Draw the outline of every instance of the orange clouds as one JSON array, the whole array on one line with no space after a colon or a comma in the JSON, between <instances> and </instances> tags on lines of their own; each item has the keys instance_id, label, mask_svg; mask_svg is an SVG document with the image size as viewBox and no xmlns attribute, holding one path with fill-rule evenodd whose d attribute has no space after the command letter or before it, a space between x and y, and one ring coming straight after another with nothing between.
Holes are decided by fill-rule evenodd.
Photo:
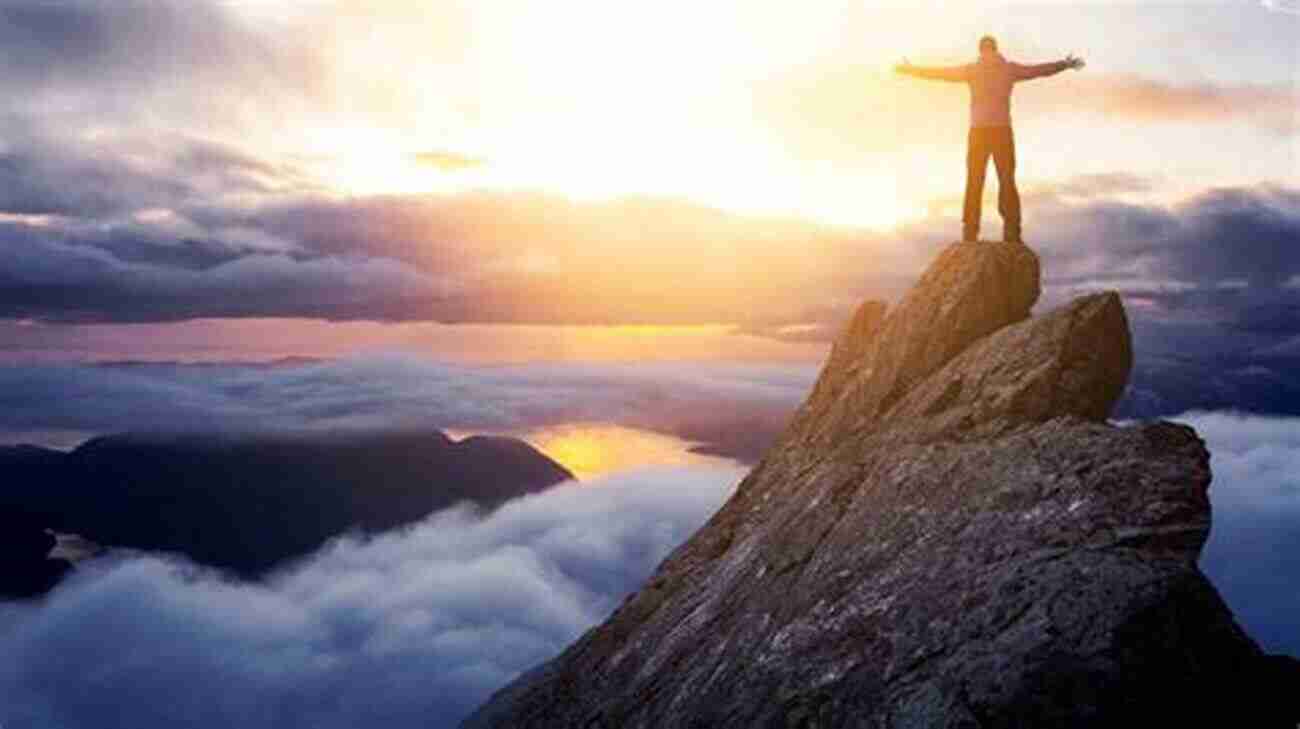
<instances>
[{"instance_id":1,"label":"orange clouds","mask_svg":"<svg viewBox=\"0 0 1300 729\"><path fill-rule=\"evenodd\" d=\"M435 150L418 153L414 156L416 162L421 165L431 167L446 172L455 172L478 167L485 164L485 160L447 151Z\"/></svg>"},{"instance_id":2,"label":"orange clouds","mask_svg":"<svg viewBox=\"0 0 1300 729\"><path fill-rule=\"evenodd\" d=\"M812 67L771 79L756 89L755 108L763 122L779 131L788 142L790 151L806 159L869 160L903 146L955 140L954 130L964 129L969 95L961 86L901 80L880 67L858 66ZM1288 84L1256 85L1175 84L1129 74L1080 74L1019 84L1013 101L1014 118L1054 115L1102 116L1109 119L1151 123L1217 123L1242 122L1282 134L1297 130L1300 91Z\"/></svg>"},{"instance_id":3,"label":"orange clouds","mask_svg":"<svg viewBox=\"0 0 1300 729\"><path fill-rule=\"evenodd\" d=\"M1097 76L1082 75L1069 84L1037 89L1033 95L1025 95L1027 103L1021 108L1031 113L1090 113L1147 122L1185 122L1204 123L1244 121L1278 133L1293 133L1297 128L1297 110L1300 106L1300 92L1290 84L1253 85L1173 84L1129 74L1113 74Z\"/></svg>"}]
</instances>

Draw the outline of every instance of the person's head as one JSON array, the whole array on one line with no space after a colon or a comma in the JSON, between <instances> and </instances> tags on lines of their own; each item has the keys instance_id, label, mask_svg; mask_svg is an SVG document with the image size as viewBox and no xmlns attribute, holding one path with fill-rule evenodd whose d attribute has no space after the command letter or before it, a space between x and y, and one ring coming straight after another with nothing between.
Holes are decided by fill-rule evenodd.
<instances>
[{"instance_id":1,"label":"person's head","mask_svg":"<svg viewBox=\"0 0 1300 729\"><path fill-rule=\"evenodd\" d=\"M996 39L990 35L984 35L979 42L979 52L981 57L988 57L997 55L998 48Z\"/></svg>"}]
</instances>

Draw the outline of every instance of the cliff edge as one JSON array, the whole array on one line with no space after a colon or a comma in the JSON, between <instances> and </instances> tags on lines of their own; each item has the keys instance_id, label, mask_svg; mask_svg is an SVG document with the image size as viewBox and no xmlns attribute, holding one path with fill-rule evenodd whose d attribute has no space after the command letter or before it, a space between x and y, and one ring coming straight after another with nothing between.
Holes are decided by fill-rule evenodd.
<instances>
[{"instance_id":1,"label":"cliff edge","mask_svg":"<svg viewBox=\"0 0 1300 729\"><path fill-rule=\"evenodd\" d=\"M518 678L465 722L464 727L571 727L620 729L678 727L1077 727L1231 719L1254 726L1293 726L1278 697L1279 663L1266 660L1195 564L1210 529L1208 453L1192 428L1164 422L1118 427L1105 422L1133 363L1124 307L1115 293L1087 296L1037 318L1027 318L1039 294L1039 264L1031 250L1018 244L958 243L946 248L892 312L876 302L863 305L839 339L813 391L785 432L718 514L664 561L642 589L555 659Z\"/></svg>"}]
</instances>

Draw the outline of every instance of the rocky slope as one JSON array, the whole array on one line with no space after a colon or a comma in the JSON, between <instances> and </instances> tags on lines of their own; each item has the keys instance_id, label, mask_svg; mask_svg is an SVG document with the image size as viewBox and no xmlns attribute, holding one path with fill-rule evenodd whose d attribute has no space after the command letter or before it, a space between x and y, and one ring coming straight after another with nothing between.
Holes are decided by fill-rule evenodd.
<instances>
[{"instance_id":1,"label":"rocky slope","mask_svg":"<svg viewBox=\"0 0 1300 729\"><path fill-rule=\"evenodd\" d=\"M1191 428L1160 422L1118 428L1105 421L1126 383L1133 359L1124 309L1114 293L1085 297L1035 319L1026 319L1039 293L1038 259L1023 245L958 243L945 250L893 312L871 303L860 310L836 344L818 383L781 438L711 521L666 559L644 587L564 653L505 688L466 722L465 727L1071 727L1191 722L1222 716L1260 726L1290 726L1278 695L1292 665L1264 659L1195 564L1210 527L1208 453Z\"/></svg>"}]
</instances>

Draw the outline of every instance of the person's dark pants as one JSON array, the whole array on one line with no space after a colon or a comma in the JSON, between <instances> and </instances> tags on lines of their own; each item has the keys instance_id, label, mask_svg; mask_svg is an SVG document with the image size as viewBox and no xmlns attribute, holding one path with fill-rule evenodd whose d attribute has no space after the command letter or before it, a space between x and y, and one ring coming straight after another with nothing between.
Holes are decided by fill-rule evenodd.
<instances>
[{"instance_id":1,"label":"person's dark pants","mask_svg":"<svg viewBox=\"0 0 1300 729\"><path fill-rule=\"evenodd\" d=\"M977 237L980 225L984 185L988 158L992 156L999 179L998 208L1004 222L1004 239L1010 241L1021 241L1020 199L1015 181L1015 148L1011 126L970 127L968 139L967 168L968 172L963 213L963 239L973 240Z\"/></svg>"}]
</instances>

